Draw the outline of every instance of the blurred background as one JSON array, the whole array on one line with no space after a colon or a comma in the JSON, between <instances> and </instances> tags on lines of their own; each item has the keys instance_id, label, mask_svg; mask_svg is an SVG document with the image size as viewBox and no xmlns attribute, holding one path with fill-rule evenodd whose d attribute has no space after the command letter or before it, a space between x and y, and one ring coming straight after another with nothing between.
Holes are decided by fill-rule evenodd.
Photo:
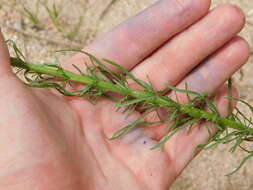
<instances>
[{"instance_id":1,"label":"blurred background","mask_svg":"<svg viewBox=\"0 0 253 190\"><path fill-rule=\"evenodd\" d=\"M56 59L53 52L58 49L80 48L91 42L97 37L102 35L118 24L146 8L158 0L47 0L0 0L0 26L6 38L14 40L22 50L29 61L40 62L54 62ZM221 146L214 150L203 151L186 169L182 175L174 184L171 190L180 190L184 189L189 190L253 190L253 160L248 162L239 172L230 177L223 176L234 168L239 164L245 153L238 151L232 154L228 152L229 146ZM253 104L253 75L252 58L250 58L249 63L239 72L235 76L235 81L240 90L240 96ZM252 47L253 44L253 0L213 0L212 8L222 3L232 3L237 5L242 8L246 15L247 19L246 26L241 35L246 38ZM66 54L60 56L59 59L65 59L70 55Z\"/></svg>"}]
</instances>

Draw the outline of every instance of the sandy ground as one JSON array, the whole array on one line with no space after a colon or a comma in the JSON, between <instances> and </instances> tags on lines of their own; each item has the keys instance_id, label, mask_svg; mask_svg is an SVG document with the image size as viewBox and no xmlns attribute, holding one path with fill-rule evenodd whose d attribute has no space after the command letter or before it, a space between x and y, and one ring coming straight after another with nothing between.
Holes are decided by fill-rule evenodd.
<instances>
[{"instance_id":1,"label":"sandy ground","mask_svg":"<svg viewBox=\"0 0 253 190\"><path fill-rule=\"evenodd\" d=\"M30 8L31 10L35 10L35 0L0 0L0 25L6 38L16 41L30 61L55 61L52 51L58 49L62 49L72 47L79 47L84 46L93 40L96 36L100 36L113 28L114 26L130 17L156 1L154 0L117 0L111 5L112 0L52 0L48 1L49 4L55 2L57 6L61 9L60 17L63 23L65 33L73 29L81 15L83 15L83 23L78 34L75 38L70 40L66 38L62 32L58 32L49 20L44 8L40 8L39 13L40 24L41 30L33 29L28 19L24 17L23 5ZM217 149L202 152L186 169L171 188L173 190L180 190L184 189L191 190L249 190L253 189L253 160L247 163L247 165L232 177L225 177L224 174L237 166L239 162L245 154L239 151L232 155L226 151L230 148L226 146L222 146ZM241 34L253 45L253 0L214 0L213 6L222 3L230 2L239 5L247 15L247 25ZM243 68L244 76L240 81L237 73L237 82L240 88L241 96L249 101L253 102L253 81L251 77L253 73L252 64L253 59L250 59L248 64Z\"/></svg>"}]
</instances>

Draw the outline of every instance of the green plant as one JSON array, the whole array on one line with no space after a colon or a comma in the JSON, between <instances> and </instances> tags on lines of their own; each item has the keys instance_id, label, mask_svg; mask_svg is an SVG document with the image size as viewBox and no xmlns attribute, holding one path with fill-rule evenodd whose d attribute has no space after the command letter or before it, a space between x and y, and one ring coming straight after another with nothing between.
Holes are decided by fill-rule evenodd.
<instances>
[{"instance_id":1,"label":"green plant","mask_svg":"<svg viewBox=\"0 0 253 190\"><path fill-rule=\"evenodd\" d=\"M152 112L157 112L161 108L169 110L171 114L154 123L173 123L172 126L169 126L167 135L156 145L152 149L161 147L174 135L179 131L183 129L191 129L197 123L204 121L210 121L216 124L218 131L207 144L199 145L202 148L207 149L216 147L221 144L233 143L230 152L235 152L238 148L248 153L239 166L227 175L231 175L240 169L247 160L253 157L253 151L245 148L242 144L244 142L249 142L253 141L253 127L252 119L247 117L236 107L235 111L231 113L228 117L221 117L214 103L210 99L208 94L200 93L188 90L186 84L185 89L178 89L168 84L165 89L160 91L155 91L150 83L144 82L138 79L125 69L116 63L106 59L100 60L88 53L80 50L61 50L64 51L76 51L84 54L90 58L92 65L87 67L87 71L84 72L74 65L79 74L68 71L56 64L34 64L27 62L21 52L13 42L9 41L13 46L16 56L11 58L11 64L19 73L22 72L25 78L25 84L31 87L38 88L52 88L57 90L62 94L66 96L74 96L88 98L94 103L101 97L105 97L113 99L116 103L116 109L124 109L126 114L130 114L136 107L143 112L142 116L129 125L124 127L110 138L112 140L120 138L136 127L141 126L146 126L154 124L153 122L146 122L145 119L148 114ZM181 104L177 101L163 95L167 90L172 90L176 93L185 93L188 97L188 104ZM228 99L235 100L247 106L252 113L253 107L248 103L241 99L232 97L231 92L232 80L229 80L229 95ZM143 87L143 90L133 90L128 87L128 82L129 78ZM77 82L84 85L81 89L75 90L67 88L71 82ZM109 64L117 68L122 73L120 74L109 69L103 63ZM115 98L110 96L108 92L118 93L123 97Z\"/></svg>"},{"instance_id":2,"label":"green plant","mask_svg":"<svg viewBox=\"0 0 253 190\"><path fill-rule=\"evenodd\" d=\"M78 34L82 25L83 21L83 16L80 16L78 22L73 28L73 29L68 32L66 32L65 28L61 23L59 18L60 14L59 8L57 8L56 4L52 4L54 5L51 7L50 8L46 3L43 4L49 16L52 23L58 31L64 33L64 36L70 39L71 39L75 38Z\"/></svg>"},{"instance_id":3,"label":"green plant","mask_svg":"<svg viewBox=\"0 0 253 190\"><path fill-rule=\"evenodd\" d=\"M36 5L36 10L34 12L28 8L24 5L23 4L23 9L25 17L29 20L34 27L39 27L39 22L40 22L38 17L39 11L39 0Z\"/></svg>"},{"instance_id":4,"label":"green plant","mask_svg":"<svg viewBox=\"0 0 253 190\"><path fill-rule=\"evenodd\" d=\"M83 16L80 16L79 19L78 23L76 24L72 30L66 33L66 37L70 39L71 39L75 38L78 34L82 25L83 21Z\"/></svg>"},{"instance_id":5,"label":"green plant","mask_svg":"<svg viewBox=\"0 0 253 190\"><path fill-rule=\"evenodd\" d=\"M63 32L63 30L62 26L59 21L59 17L60 13L57 7L56 8L56 4L52 4L54 5L51 7L50 7L46 4L44 4L44 6L49 16L52 23L56 28L58 31Z\"/></svg>"},{"instance_id":6,"label":"green plant","mask_svg":"<svg viewBox=\"0 0 253 190\"><path fill-rule=\"evenodd\" d=\"M60 16L60 12L55 3L50 8L45 2L41 3L40 4L40 0L38 0L36 4L36 10L34 11L31 10L24 5L23 6L23 11L26 18L30 21L33 26L34 27L38 29L40 28L39 23L40 25L39 16L38 18L39 13L39 9L41 4L43 5L46 10L51 21L55 28L60 32L64 34L64 37L71 39L75 38L78 34L82 25L83 21L83 16L80 16L78 22L73 26L74 27L67 32L66 32L65 28L60 21L59 16Z\"/></svg>"}]
</instances>

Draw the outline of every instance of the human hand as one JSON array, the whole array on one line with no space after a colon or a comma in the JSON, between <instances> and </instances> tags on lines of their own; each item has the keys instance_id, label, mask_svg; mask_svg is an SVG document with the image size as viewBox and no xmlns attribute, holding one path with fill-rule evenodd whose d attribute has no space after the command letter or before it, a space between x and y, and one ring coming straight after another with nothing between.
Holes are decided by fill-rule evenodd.
<instances>
[{"instance_id":1,"label":"human hand","mask_svg":"<svg viewBox=\"0 0 253 190\"><path fill-rule=\"evenodd\" d=\"M8 190L28 189L43 190L71 190L83 189L92 190L156 189L166 190L196 154L197 145L207 142L210 136L205 126L210 126L215 131L210 122L193 127L191 131L181 131L170 140L162 149L150 150L166 132L163 125L154 126L136 129L119 140L111 141L107 139L114 133L140 116L138 111L134 112L127 120L123 114L115 111L114 103L102 98L95 106L82 98L66 98L47 90L30 89L24 86L11 72L8 51L1 36L0 49L0 73L2 77L0 83L0 112L1 116L0 123L0 188ZM85 50L97 56L113 60L130 70L136 77L145 81L147 75L157 90L162 89L166 83L182 88L187 81L189 90L211 93L216 93L215 101L222 116L228 115L228 101L224 98L227 90L223 83L245 63L249 55L249 47L243 39L235 37L244 25L244 16L239 9L231 5L223 5L209 12L210 0L162 0L142 13L116 28L102 38L89 45ZM65 63L64 67L72 71L72 63L83 69L84 63L89 61L84 55L78 54ZM180 102L185 103L188 98L180 94ZM135 84L131 83L131 88L140 88ZM150 120L156 119L154 115Z\"/></svg>"}]
</instances>

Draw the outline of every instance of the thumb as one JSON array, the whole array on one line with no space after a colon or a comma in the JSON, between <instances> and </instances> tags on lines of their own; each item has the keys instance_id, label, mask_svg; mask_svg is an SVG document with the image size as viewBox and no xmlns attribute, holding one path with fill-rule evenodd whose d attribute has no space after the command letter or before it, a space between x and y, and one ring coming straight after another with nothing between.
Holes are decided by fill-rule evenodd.
<instances>
[{"instance_id":1,"label":"thumb","mask_svg":"<svg viewBox=\"0 0 253 190\"><path fill-rule=\"evenodd\" d=\"M8 49L5 41L3 36L1 32L0 33L0 74L1 76L6 74L10 74L12 73L10 63L10 57Z\"/></svg>"}]
</instances>

